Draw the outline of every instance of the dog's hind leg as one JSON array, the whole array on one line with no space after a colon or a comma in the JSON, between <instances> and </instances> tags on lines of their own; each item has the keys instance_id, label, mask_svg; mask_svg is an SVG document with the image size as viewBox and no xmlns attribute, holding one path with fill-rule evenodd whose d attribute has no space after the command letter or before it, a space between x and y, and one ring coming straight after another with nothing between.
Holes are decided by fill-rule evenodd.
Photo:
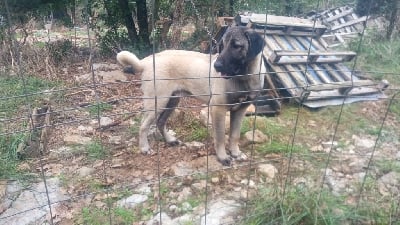
<instances>
[{"instance_id":1,"label":"dog's hind leg","mask_svg":"<svg viewBox=\"0 0 400 225\"><path fill-rule=\"evenodd\" d=\"M140 151L144 154L153 154L153 152L151 148L150 147L148 140L148 136L151 124L153 124L157 116L155 111L147 111L145 112L144 113L144 117L143 117L139 132L139 145Z\"/></svg>"},{"instance_id":2,"label":"dog's hind leg","mask_svg":"<svg viewBox=\"0 0 400 225\"><path fill-rule=\"evenodd\" d=\"M165 140L169 145L174 146L180 144L179 140L174 136L168 132L166 127L166 123L169 117L172 113L177 105L178 105L180 98L174 96L170 98L165 109L160 115L157 121L157 126L159 130L162 134L165 139Z\"/></svg>"}]
</instances>

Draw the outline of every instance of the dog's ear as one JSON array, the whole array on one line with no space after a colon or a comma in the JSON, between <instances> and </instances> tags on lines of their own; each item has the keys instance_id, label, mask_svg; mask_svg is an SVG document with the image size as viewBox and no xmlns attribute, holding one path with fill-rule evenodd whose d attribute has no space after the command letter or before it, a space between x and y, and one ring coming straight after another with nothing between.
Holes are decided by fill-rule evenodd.
<instances>
[{"instance_id":1,"label":"dog's ear","mask_svg":"<svg viewBox=\"0 0 400 225\"><path fill-rule=\"evenodd\" d=\"M217 53L221 53L223 49L223 40L222 39L218 42L217 47Z\"/></svg>"},{"instance_id":2,"label":"dog's ear","mask_svg":"<svg viewBox=\"0 0 400 225\"><path fill-rule=\"evenodd\" d=\"M251 59L257 56L262 50L265 44L265 40L263 39L261 35L254 31L255 30L248 29L245 33L249 43L249 46L247 54L248 59Z\"/></svg>"}]
</instances>

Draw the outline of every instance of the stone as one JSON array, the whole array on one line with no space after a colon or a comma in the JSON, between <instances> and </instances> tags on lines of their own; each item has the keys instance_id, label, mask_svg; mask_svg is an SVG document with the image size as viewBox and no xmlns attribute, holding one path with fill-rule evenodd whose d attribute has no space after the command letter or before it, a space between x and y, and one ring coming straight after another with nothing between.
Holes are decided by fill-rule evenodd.
<instances>
[{"instance_id":1,"label":"stone","mask_svg":"<svg viewBox=\"0 0 400 225\"><path fill-rule=\"evenodd\" d=\"M264 133L257 129L255 130L254 131L254 136L252 130L245 133L244 136L245 139L247 143L263 143L268 141L268 136L264 134Z\"/></svg>"},{"instance_id":2,"label":"stone","mask_svg":"<svg viewBox=\"0 0 400 225\"><path fill-rule=\"evenodd\" d=\"M7 204L7 207L1 215L1 218L8 217L6 221L0 220L1 225L15 225L44 224L47 215L49 214L48 199L53 203L51 208L57 207L62 202L71 199L61 191L59 178L47 178L46 182L48 194L47 196L44 182L36 183L32 184L28 189L24 189L16 182L7 185L7 190L6 194L7 199L13 199L12 204ZM3 202L1 206L5 206Z\"/></svg>"},{"instance_id":3,"label":"stone","mask_svg":"<svg viewBox=\"0 0 400 225\"><path fill-rule=\"evenodd\" d=\"M162 224L165 225L174 225L172 219L164 212L160 213L162 214L158 213L150 220L145 224L148 225L159 225L161 224L160 219L161 216Z\"/></svg>"},{"instance_id":4,"label":"stone","mask_svg":"<svg viewBox=\"0 0 400 225\"><path fill-rule=\"evenodd\" d=\"M96 170L93 168L88 167L84 166L80 168L79 168L77 172L80 175L78 176L85 177L86 177L93 174Z\"/></svg>"},{"instance_id":5,"label":"stone","mask_svg":"<svg viewBox=\"0 0 400 225\"><path fill-rule=\"evenodd\" d=\"M80 135L68 134L64 136L63 140L66 145L85 145L89 144L92 140L90 137L85 137Z\"/></svg>"},{"instance_id":6,"label":"stone","mask_svg":"<svg viewBox=\"0 0 400 225\"><path fill-rule=\"evenodd\" d=\"M241 181L241 184L246 185L247 185L251 188L255 188L255 182L253 180L249 180L245 179Z\"/></svg>"},{"instance_id":7,"label":"stone","mask_svg":"<svg viewBox=\"0 0 400 225\"><path fill-rule=\"evenodd\" d=\"M107 126L113 123L113 120L111 118L107 117L100 117L100 126Z\"/></svg>"},{"instance_id":8,"label":"stone","mask_svg":"<svg viewBox=\"0 0 400 225\"><path fill-rule=\"evenodd\" d=\"M325 141L327 142L322 142L321 144L324 149L330 148L334 148L338 146L338 142L336 141L331 142L333 141Z\"/></svg>"},{"instance_id":9,"label":"stone","mask_svg":"<svg viewBox=\"0 0 400 225\"><path fill-rule=\"evenodd\" d=\"M213 225L234 224L234 220L232 216L236 213L237 213L240 208L240 204L233 200L219 200L212 203L210 204L209 209L208 207L210 213L208 213L206 217L202 215L200 224L203 225L211 224Z\"/></svg>"},{"instance_id":10,"label":"stone","mask_svg":"<svg viewBox=\"0 0 400 225\"><path fill-rule=\"evenodd\" d=\"M361 138L356 135L353 135L352 138L354 141L355 148L356 147L366 149L372 149L375 145L375 140L373 140L366 138Z\"/></svg>"},{"instance_id":11,"label":"stone","mask_svg":"<svg viewBox=\"0 0 400 225\"><path fill-rule=\"evenodd\" d=\"M128 208L133 208L139 204L144 202L148 200L148 196L146 195L138 194L134 194L124 199L119 200L117 203L118 206Z\"/></svg>"},{"instance_id":12,"label":"stone","mask_svg":"<svg viewBox=\"0 0 400 225\"><path fill-rule=\"evenodd\" d=\"M119 70L114 70L116 71L100 71L96 73L97 76L101 78L103 83L111 83L127 81L127 77L123 72Z\"/></svg>"},{"instance_id":13,"label":"stone","mask_svg":"<svg viewBox=\"0 0 400 225\"><path fill-rule=\"evenodd\" d=\"M190 203L188 202L183 202L181 206L181 211L186 212L191 211L193 209Z\"/></svg>"},{"instance_id":14,"label":"stone","mask_svg":"<svg viewBox=\"0 0 400 225\"><path fill-rule=\"evenodd\" d=\"M197 150L202 148L206 145L205 144L200 142L194 141L186 143L185 144L185 145L187 148Z\"/></svg>"},{"instance_id":15,"label":"stone","mask_svg":"<svg viewBox=\"0 0 400 225\"><path fill-rule=\"evenodd\" d=\"M180 202L188 198L191 194L191 189L188 187L184 187L181 192L178 193L177 201L178 200Z\"/></svg>"},{"instance_id":16,"label":"stone","mask_svg":"<svg viewBox=\"0 0 400 225\"><path fill-rule=\"evenodd\" d=\"M112 144L118 145L122 143L122 137L120 136L110 136L109 139L109 143Z\"/></svg>"},{"instance_id":17,"label":"stone","mask_svg":"<svg viewBox=\"0 0 400 225\"><path fill-rule=\"evenodd\" d=\"M219 183L219 178L217 177L212 177L211 179L211 183L215 184Z\"/></svg>"},{"instance_id":18,"label":"stone","mask_svg":"<svg viewBox=\"0 0 400 225\"><path fill-rule=\"evenodd\" d=\"M275 177L278 172L278 171L274 165L270 164L259 164L257 167L257 171L261 174L268 178L272 179L275 178Z\"/></svg>"},{"instance_id":19,"label":"stone","mask_svg":"<svg viewBox=\"0 0 400 225\"><path fill-rule=\"evenodd\" d=\"M171 168L172 173L176 176L185 176L193 173L194 172L194 168L192 167L191 163L184 161L180 161L182 162L178 162L172 165Z\"/></svg>"}]
</instances>

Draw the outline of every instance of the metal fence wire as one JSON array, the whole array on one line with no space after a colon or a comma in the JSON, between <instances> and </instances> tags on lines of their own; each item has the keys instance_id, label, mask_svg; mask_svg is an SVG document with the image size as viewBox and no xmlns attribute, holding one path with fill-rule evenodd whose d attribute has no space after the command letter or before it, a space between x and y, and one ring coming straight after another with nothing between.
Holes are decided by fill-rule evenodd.
<instances>
[{"instance_id":1,"label":"metal fence wire","mask_svg":"<svg viewBox=\"0 0 400 225\"><path fill-rule=\"evenodd\" d=\"M399 62L400 40L395 36L391 42L377 38L377 32L368 29L374 17L358 17L349 22L344 20L355 14L350 6L325 11L326 1L316 1L315 11L320 13L306 16L310 26L297 26L296 22L304 19L275 16L270 1L265 1L264 10L256 20L254 15L242 13L241 22L262 35L266 42L263 56L267 65L265 76L266 85L261 91L264 97L253 111L249 111L242 124L240 146L249 159L224 166L216 159L211 129L210 106L191 98L196 96L183 97L168 122L169 133L177 136L181 141L177 146L168 146L153 125L149 137L154 154L142 155L138 147L138 134L143 112L142 77L128 73L113 58L105 59L98 56L96 35L91 28L93 18L85 17L82 26L61 32L50 26L37 30L34 26L17 29L12 20L13 13L5 0L6 15L0 15L0 26L6 36L2 40L0 76L0 224L299 224L400 224L399 200L400 192L400 145ZM187 7L192 7L196 18L213 18L205 28L211 47L219 40L233 18L223 18L225 24L214 26L219 20L212 9L208 15L199 12L197 1L187 1ZM157 42L153 39L153 72L157 67ZM329 46L327 39L337 36L341 46ZM151 11L151 27L156 27L156 11ZM158 74L154 73L151 81L157 89ZM343 56L349 47L355 54L350 57ZM325 31L320 22L325 25L331 21L333 25ZM159 99L171 96L158 96L154 99L156 106ZM348 24L359 20L356 29ZM155 1L151 1L149 9L154 10ZM351 40L342 40L347 34L351 36ZM369 1L369 12L374 1ZM208 78L203 85L210 86ZM347 33L334 33L336 29ZM23 31L28 35L20 37Z\"/></svg>"}]
</instances>

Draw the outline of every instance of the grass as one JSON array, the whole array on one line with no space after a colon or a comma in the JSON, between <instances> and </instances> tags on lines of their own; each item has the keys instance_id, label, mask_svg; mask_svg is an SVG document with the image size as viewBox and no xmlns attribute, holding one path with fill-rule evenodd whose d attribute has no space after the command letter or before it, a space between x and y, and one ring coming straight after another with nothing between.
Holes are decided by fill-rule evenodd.
<instances>
[{"instance_id":1,"label":"grass","mask_svg":"<svg viewBox=\"0 0 400 225\"><path fill-rule=\"evenodd\" d=\"M357 59L357 63L356 67L362 71L366 72L376 80L386 79L392 84L398 85L400 84L398 71L400 71L400 38L395 38L391 40L386 40L382 33L376 32L371 32L369 35L364 37L361 46L358 52L358 44L359 40L355 40L349 44L350 50L357 51L358 54Z\"/></svg>"},{"instance_id":2,"label":"grass","mask_svg":"<svg viewBox=\"0 0 400 225\"><path fill-rule=\"evenodd\" d=\"M278 190L271 188L265 188L260 190L258 195L253 198L249 205L251 210L248 210L247 215L241 222L242 225L256 225L281 224L279 225L300 224L330 225L353 224L394 224L390 222L397 206L394 199L388 199L384 201L377 202L373 205L366 202L361 202L358 208L353 204L346 204L347 197L334 195L329 191L322 189L318 191L305 187L290 186L286 191L284 199Z\"/></svg>"},{"instance_id":3,"label":"grass","mask_svg":"<svg viewBox=\"0 0 400 225\"><path fill-rule=\"evenodd\" d=\"M137 220L132 210L119 207L113 208L109 210L107 208L103 209L98 208L94 207L86 207L81 210L80 224L101 225L110 224L110 219L112 222L112 224L130 225Z\"/></svg>"},{"instance_id":4,"label":"grass","mask_svg":"<svg viewBox=\"0 0 400 225\"><path fill-rule=\"evenodd\" d=\"M111 104L102 102L101 103L97 103L88 107L87 109L90 115L93 116L97 116L98 114L102 115L102 113L110 111L114 108L113 107Z\"/></svg>"},{"instance_id":5,"label":"grass","mask_svg":"<svg viewBox=\"0 0 400 225\"><path fill-rule=\"evenodd\" d=\"M102 159L106 157L108 153L108 152L106 148L99 140L96 140L86 145L85 148L88 154L89 159L95 160L98 159Z\"/></svg>"},{"instance_id":6,"label":"grass","mask_svg":"<svg viewBox=\"0 0 400 225\"><path fill-rule=\"evenodd\" d=\"M22 113L26 114L28 110L28 102L33 107L40 104L43 94L37 94L40 92L49 89L59 84L31 76L24 76L25 84L24 85L19 76L7 76L0 74L0 119L8 119L16 117ZM15 122L11 124L0 124L0 179L14 178L21 178L22 174L17 169L18 164L20 161L19 156L17 152L19 144L26 141L28 133L16 133L4 135L2 134L10 131L11 130L20 130L25 128L24 121L19 124Z\"/></svg>"}]
</instances>

